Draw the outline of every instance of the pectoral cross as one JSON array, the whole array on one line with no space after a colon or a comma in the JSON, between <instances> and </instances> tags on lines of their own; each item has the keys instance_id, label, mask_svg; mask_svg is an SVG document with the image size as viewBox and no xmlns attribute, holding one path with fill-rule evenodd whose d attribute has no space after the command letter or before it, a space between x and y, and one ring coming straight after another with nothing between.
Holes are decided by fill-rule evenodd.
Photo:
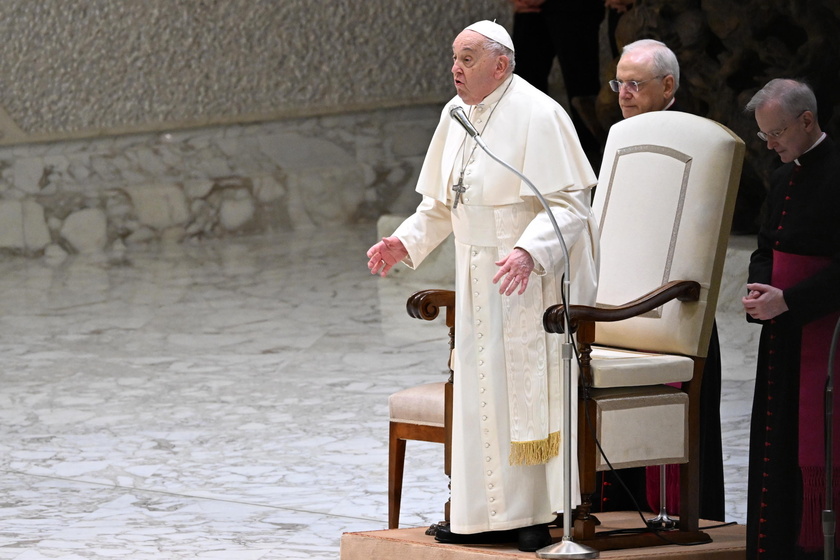
<instances>
[{"instance_id":1,"label":"pectoral cross","mask_svg":"<svg viewBox=\"0 0 840 560\"><path fill-rule=\"evenodd\" d=\"M454 203L452 208L455 209L457 208L461 195L466 192L466 187L463 186L463 176L460 176L458 182L458 183L452 186L452 189L455 193Z\"/></svg>"}]
</instances>

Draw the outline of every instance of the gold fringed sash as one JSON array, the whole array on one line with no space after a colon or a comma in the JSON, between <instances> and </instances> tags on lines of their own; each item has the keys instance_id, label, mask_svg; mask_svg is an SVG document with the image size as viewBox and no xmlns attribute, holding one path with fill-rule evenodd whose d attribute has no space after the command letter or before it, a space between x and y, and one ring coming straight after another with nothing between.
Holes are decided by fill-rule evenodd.
<instances>
[{"instance_id":1,"label":"gold fringed sash","mask_svg":"<svg viewBox=\"0 0 840 560\"><path fill-rule=\"evenodd\" d=\"M517 442L511 442L511 447L509 457L509 465L523 465L527 466L543 464L547 463L550 459L559 455L560 443L560 432L551 432L547 438L541 440Z\"/></svg>"}]
</instances>

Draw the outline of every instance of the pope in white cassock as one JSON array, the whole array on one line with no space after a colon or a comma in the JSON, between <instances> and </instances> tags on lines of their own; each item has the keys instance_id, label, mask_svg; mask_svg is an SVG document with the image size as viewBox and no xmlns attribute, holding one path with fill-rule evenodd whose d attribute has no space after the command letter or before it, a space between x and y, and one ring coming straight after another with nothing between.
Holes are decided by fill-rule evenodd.
<instances>
[{"instance_id":1,"label":"pope in white cassock","mask_svg":"<svg viewBox=\"0 0 840 560\"><path fill-rule=\"evenodd\" d=\"M567 113L553 100L514 74L513 42L503 26L484 20L466 28L454 39L452 72L457 95L444 109L424 161L416 189L424 198L413 215L368 251L370 272L384 276L400 261L414 269L453 231L456 249L456 324L450 527L439 527L436 540L451 543L518 542L519 549L533 551L552 543L547 525L563 509L562 434L562 365L559 336L545 333L541 320L546 307L560 302L564 258L562 247L538 198L517 176L489 157L450 115L451 105L461 105L492 152L528 177L549 203L570 253L570 303L594 305L598 267L597 233L589 202L596 180ZM573 506L579 503L577 464L573 461Z\"/></svg>"}]
</instances>

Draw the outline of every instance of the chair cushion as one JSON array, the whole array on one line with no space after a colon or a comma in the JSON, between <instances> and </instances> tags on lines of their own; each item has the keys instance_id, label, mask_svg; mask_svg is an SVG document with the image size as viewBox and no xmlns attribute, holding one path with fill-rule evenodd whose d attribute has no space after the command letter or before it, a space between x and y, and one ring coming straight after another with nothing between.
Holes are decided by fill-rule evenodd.
<instances>
[{"instance_id":1,"label":"chair cushion","mask_svg":"<svg viewBox=\"0 0 840 560\"><path fill-rule=\"evenodd\" d=\"M436 382L408 388L389 395L389 413L391 422L397 422L442 427L444 426L445 394L445 382Z\"/></svg>"},{"instance_id":2,"label":"chair cushion","mask_svg":"<svg viewBox=\"0 0 840 560\"><path fill-rule=\"evenodd\" d=\"M694 366L693 359L684 356L650 353L593 346L591 367L593 378L593 386L597 388L644 386L688 381L692 379Z\"/></svg>"}]
</instances>

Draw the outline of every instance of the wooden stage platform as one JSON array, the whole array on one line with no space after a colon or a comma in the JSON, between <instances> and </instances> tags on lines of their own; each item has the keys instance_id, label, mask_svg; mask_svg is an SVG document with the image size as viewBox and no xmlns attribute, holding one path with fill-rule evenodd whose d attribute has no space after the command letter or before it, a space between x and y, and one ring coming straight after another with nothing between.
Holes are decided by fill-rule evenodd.
<instances>
[{"instance_id":1,"label":"wooden stage platform","mask_svg":"<svg viewBox=\"0 0 840 560\"><path fill-rule=\"evenodd\" d=\"M449 545L435 542L433 537L425 535L425 528L401 529L351 533L342 534L340 560L474 560L535 558L537 554L518 551L513 545ZM741 525L729 525L720 527L718 522L701 520L700 527L713 541L709 543L690 546L669 544L644 548L601 551L600 558L612 560L648 559L665 560L745 560L745 527ZM629 512L597 513L602 523L597 532L632 528L642 526L638 514ZM562 529L551 529L556 542L562 535Z\"/></svg>"}]
</instances>

